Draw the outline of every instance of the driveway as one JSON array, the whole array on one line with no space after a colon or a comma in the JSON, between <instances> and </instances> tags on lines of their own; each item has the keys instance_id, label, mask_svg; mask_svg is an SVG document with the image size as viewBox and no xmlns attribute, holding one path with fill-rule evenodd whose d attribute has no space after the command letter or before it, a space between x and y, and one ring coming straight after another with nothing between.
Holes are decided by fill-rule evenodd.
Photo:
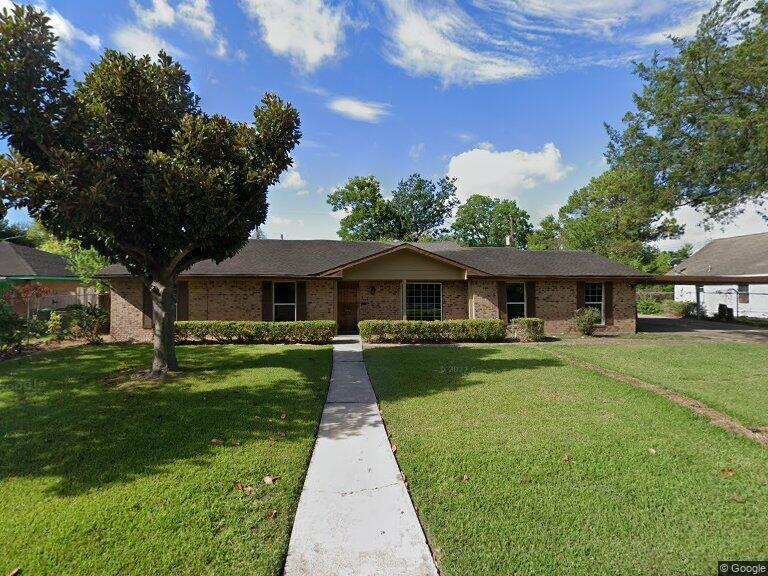
<instances>
[{"instance_id":1,"label":"driveway","mask_svg":"<svg viewBox=\"0 0 768 576\"><path fill-rule=\"evenodd\" d=\"M637 324L638 332L651 334L683 336L689 336L700 339L706 339L729 342L747 342L768 344L768 329L749 326L743 324L691 319L683 319L653 316L639 316Z\"/></svg>"}]
</instances>

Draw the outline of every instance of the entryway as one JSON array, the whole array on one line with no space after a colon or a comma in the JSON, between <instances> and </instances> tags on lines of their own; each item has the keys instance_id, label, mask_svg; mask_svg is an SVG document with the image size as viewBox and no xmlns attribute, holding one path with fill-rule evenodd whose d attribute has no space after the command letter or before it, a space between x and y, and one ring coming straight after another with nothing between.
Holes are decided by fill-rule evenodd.
<instances>
[{"instance_id":1,"label":"entryway","mask_svg":"<svg viewBox=\"0 0 768 576\"><path fill-rule=\"evenodd\" d=\"M358 282L339 282L337 289L338 329L340 334L356 334L358 330Z\"/></svg>"}]
</instances>

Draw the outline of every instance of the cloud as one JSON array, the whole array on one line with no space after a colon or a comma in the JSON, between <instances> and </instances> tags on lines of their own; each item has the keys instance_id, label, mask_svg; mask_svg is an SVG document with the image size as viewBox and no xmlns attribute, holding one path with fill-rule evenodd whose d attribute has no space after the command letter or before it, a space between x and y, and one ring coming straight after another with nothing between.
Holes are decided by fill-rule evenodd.
<instances>
[{"instance_id":1,"label":"cloud","mask_svg":"<svg viewBox=\"0 0 768 576\"><path fill-rule=\"evenodd\" d=\"M451 158L448 167L448 175L457 178L457 189L459 197L464 200L473 194L480 194L503 198L517 198L521 192L531 189L542 183L551 183L563 179L572 168L562 162L561 153L553 143L547 143L538 151L525 151L517 149L506 151L497 151L487 147L476 147Z\"/></svg>"},{"instance_id":2,"label":"cloud","mask_svg":"<svg viewBox=\"0 0 768 576\"><path fill-rule=\"evenodd\" d=\"M113 32L112 39L119 50L137 55L145 55L156 56L161 49L176 57L185 56L184 52L166 41L158 35L139 27L127 25L119 28Z\"/></svg>"},{"instance_id":3,"label":"cloud","mask_svg":"<svg viewBox=\"0 0 768 576\"><path fill-rule=\"evenodd\" d=\"M490 83L533 74L537 71L530 62L519 54L511 54L504 50L508 43L492 37L477 26L467 14L455 5L429 5L425 3L409 3L402 0L386 0L390 21L390 43L389 60L413 76L427 76L439 78L444 85L460 84Z\"/></svg>"},{"instance_id":4,"label":"cloud","mask_svg":"<svg viewBox=\"0 0 768 576\"><path fill-rule=\"evenodd\" d=\"M411 160L415 162L419 160L425 148L425 144L423 142L414 145L410 147L408 154Z\"/></svg>"},{"instance_id":5,"label":"cloud","mask_svg":"<svg viewBox=\"0 0 768 576\"><path fill-rule=\"evenodd\" d=\"M163 40L152 31L158 28L180 25L194 35L210 43L213 47L213 54L222 58L228 56L228 45L226 39L217 32L215 18L208 0L183 0L174 6L167 0L153 0L150 6L146 7L137 0L130 0L130 4L137 19L137 25L122 28L142 29L145 34L151 34L154 38L154 44L163 44ZM154 45L145 36L145 45Z\"/></svg>"},{"instance_id":6,"label":"cloud","mask_svg":"<svg viewBox=\"0 0 768 576\"><path fill-rule=\"evenodd\" d=\"M366 101L345 97L337 97L328 102L328 108L337 113L354 120L372 123L378 122L381 118L389 114L389 105L384 103L370 101Z\"/></svg>"},{"instance_id":7,"label":"cloud","mask_svg":"<svg viewBox=\"0 0 768 576\"><path fill-rule=\"evenodd\" d=\"M347 20L342 7L328 5L321 0L241 0L240 4L248 16L259 21L263 39L271 51L277 55L287 57L295 67L304 72L311 72L327 61L338 57L344 38L344 30Z\"/></svg>"},{"instance_id":8,"label":"cloud","mask_svg":"<svg viewBox=\"0 0 768 576\"><path fill-rule=\"evenodd\" d=\"M656 243L660 249L669 250L678 248L686 243L691 243L696 251L708 242L715 239L748 234L768 232L768 223L758 211L758 206L754 204L747 204L743 213L735 218L732 222L722 225L712 223L705 225L705 216L691 207L684 207L677 210L673 215L680 223L685 225L685 232L681 238L660 241Z\"/></svg>"},{"instance_id":9,"label":"cloud","mask_svg":"<svg viewBox=\"0 0 768 576\"><path fill-rule=\"evenodd\" d=\"M306 187L307 183L298 170L293 167L283 174L277 185L278 188L285 189L300 189Z\"/></svg>"},{"instance_id":10,"label":"cloud","mask_svg":"<svg viewBox=\"0 0 768 576\"><path fill-rule=\"evenodd\" d=\"M309 195L309 191L305 189L306 190L301 190L296 193L297 196L300 197L305 197Z\"/></svg>"},{"instance_id":11,"label":"cloud","mask_svg":"<svg viewBox=\"0 0 768 576\"><path fill-rule=\"evenodd\" d=\"M677 24L658 31L639 36L636 41L639 45L652 45L665 44L669 42L669 37L686 38L693 36L695 33L702 17L706 11L696 11L689 15L687 20L682 21Z\"/></svg>"}]
</instances>

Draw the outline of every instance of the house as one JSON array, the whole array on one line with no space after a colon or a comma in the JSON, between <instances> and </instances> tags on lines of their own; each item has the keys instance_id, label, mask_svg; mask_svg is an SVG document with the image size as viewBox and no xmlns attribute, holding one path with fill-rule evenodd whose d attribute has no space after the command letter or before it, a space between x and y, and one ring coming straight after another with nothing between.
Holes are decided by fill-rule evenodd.
<instances>
[{"instance_id":1,"label":"house","mask_svg":"<svg viewBox=\"0 0 768 576\"><path fill-rule=\"evenodd\" d=\"M36 284L43 287L45 295L36 297L30 302L25 302L17 298L12 300L12 305L17 313L23 316L40 309L61 309L77 302L77 292L84 287L79 278L69 270L67 261L64 257L7 241L2 241L0 245L0 293L5 288L27 284Z\"/></svg>"},{"instance_id":2,"label":"house","mask_svg":"<svg viewBox=\"0 0 768 576\"><path fill-rule=\"evenodd\" d=\"M177 287L177 318L181 320L253 320L280 321L337 319L340 332L355 332L359 321L367 319L418 320L501 318L507 320L522 316L544 318L549 333L571 332L574 310L585 305L601 310L601 331L621 333L635 332L635 284L648 279L647 275L587 251L523 251L508 247L465 248L451 242L419 243L395 243L324 240L251 240L239 254L218 264L212 261L199 262L180 275ZM109 281L111 288L111 332L116 340L147 340L151 334L151 299L141 280L131 276L124 267L116 265L103 270L98 276Z\"/></svg>"},{"instance_id":3,"label":"house","mask_svg":"<svg viewBox=\"0 0 768 576\"><path fill-rule=\"evenodd\" d=\"M699 302L702 314L711 315L717 313L720 305L728 306L736 317L747 317L768 318L768 232L713 240L690 257L679 264L671 275L676 281L674 296L677 301ZM686 277L690 277L690 283L684 284Z\"/></svg>"}]
</instances>

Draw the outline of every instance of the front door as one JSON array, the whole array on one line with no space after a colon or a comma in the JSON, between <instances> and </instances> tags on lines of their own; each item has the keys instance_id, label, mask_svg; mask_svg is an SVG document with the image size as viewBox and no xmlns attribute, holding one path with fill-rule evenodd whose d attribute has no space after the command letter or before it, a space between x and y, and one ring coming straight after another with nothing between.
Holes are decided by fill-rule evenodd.
<instances>
[{"instance_id":1,"label":"front door","mask_svg":"<svg viewBox=\"0 0 768 576\"><path fill-rule=\"evenodd\" d=\"M356 333L358 320L357 316L358 308L358 301L357 297L358 291L358 283L342 282L338 284L338 321L340 333Z\"/></svg>"}]
</instances>

